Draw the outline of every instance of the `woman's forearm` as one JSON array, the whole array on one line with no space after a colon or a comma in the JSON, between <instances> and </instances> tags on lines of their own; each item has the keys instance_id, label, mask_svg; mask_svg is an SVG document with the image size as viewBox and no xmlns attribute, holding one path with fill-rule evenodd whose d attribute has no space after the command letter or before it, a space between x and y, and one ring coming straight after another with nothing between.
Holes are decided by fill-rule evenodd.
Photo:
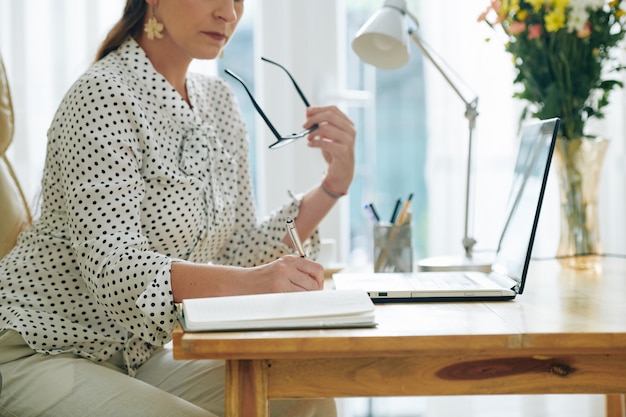
<instances>
[{"instance_id":1,"label":"woman's forearm","mask_svg":"<svg viewBox=\"0 0 626 417\"><path fill-rule=\"evenodd\" d=\"M322 266L310 260L296 256L288 255L266 264L248 268L232 266L226 266L178 261L172 262L170 270L171 285L174 302L179 303L184 299L195 298L285 292L318 290L323 288L324 271Z\"/></svg>"},{"instance_id":2,"label":"woman's forearm","mask_svg":"<svg viewBox=\"0 0 626 417\"><path fill-rule=\"evenodd\" d=\"M304 240L310 238L318 227L320 223L335 205L338 201L338 199L330 195L321 188L321 186L317 186L309 191L303 198L300 205L297 217L295 220L296 227L300 236ZM290 247L294 248L290 238L287 233L282 241Z\"/></svg>"}]
</instances>

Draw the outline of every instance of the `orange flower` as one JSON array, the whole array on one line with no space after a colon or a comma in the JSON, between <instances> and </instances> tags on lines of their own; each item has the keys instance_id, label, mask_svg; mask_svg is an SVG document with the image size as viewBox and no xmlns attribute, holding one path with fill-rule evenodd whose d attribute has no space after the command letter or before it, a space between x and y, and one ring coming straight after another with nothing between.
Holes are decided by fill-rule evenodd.
<instances>
[{"instance_id":1,"label":"orange flower","mask_svg":"<svg viewBox=\"0 0 626 417\"><path fill-rule=\"evenodd\" d=\"M589 21L587 24L586 23L582 29L577 32L577 36L582 39L582 38L589 37L591 34L591 24Z\"/></svg>"},{"instance_id":2,"label":"orange flower","mask_svg":"<svg viewBox=\"0 0 626 417\"><path fill-rule=\"evenodd\" d=\"M528 34L527 38L530 40L531 39L536 39L541 37L542 31L542 26L539 24L535 24L528 27Z\"/></svg>"},{"instance_id":3,"label":"orange flower","mask_svg":"<svg viewBox=\"0 0 626 417\"><path fill-rule=\"evenodd\" d=\"M477 21L479 22L486 21L486 18L489 13L492 9L491 5L490 7L488 7L478 16Z\"/></svg>"},{"instance_id":4,"label":"orange flower","mask_svg":"<svg viewBox=\"0 0 626 417\"><path fill-rule=\"evenodd\" d=\"M509 26L508 31L508 33L512 35L517 35L525 31L526 29L526 24L523 22L515 21Z\"/></svg>"},{"instance_id":5,"label":"orange flower","mask_svg":"<svg viewBox=\"0 0 626 417\"><path fill-rule=\"evenodd\" d=\"M506 42L505 49L510 53L517 73L514 83L522 87L513 95L528 102L524 111L536 118L562 117L561 131L564 137L570 139L582 136L586 120L603 117L602 108L608 104L608 94L611 90L622 86L622 81L615 77L616 73L626 70L609 51L620 46L626 34L626 0L483 0L489 3L490 9L482 17L492 29L504 30Z\"/></svg>"}]
</instances>

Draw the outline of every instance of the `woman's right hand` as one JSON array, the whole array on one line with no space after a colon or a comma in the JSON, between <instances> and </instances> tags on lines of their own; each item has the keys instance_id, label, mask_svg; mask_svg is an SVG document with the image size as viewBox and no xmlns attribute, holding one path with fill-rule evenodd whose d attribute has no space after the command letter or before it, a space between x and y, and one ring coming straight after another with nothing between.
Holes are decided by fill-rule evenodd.
<instances>
[{"instance_id":1,"label":"woman's right hand","mask_svg":"<svg viewBox=\"0 0 626 417\"><path fill-rule=\"evenodd\" d=\"M187 262L173 262L171 268L171 283L174 302L179 302L187 298L193 298L286 292L321 290L324 284L324 271L323 266L311 260L293 255L287 255L267 264L249 268L213 265L200 264Z\"/></svg>"},{"instance_id":2,"label":"woman's right hand","mask_svg":"<svg viewBox=\"0 0 626 417\"><path fill-rule=\"evenodd\" d=\"M247 281L241 283L243 288L249 287L252 293L267 293L304 291L319 290L323 289L324 281L324 269L322 265L308 259L293 255L286 255L270 263L248 269L245 279Z\"/></svg>"}]
</instances>

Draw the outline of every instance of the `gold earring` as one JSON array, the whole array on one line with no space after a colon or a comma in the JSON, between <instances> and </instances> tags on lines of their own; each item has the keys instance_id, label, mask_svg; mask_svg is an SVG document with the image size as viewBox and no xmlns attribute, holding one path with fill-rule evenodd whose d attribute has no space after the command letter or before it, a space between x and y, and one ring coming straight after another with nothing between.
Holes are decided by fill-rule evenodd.
<instances>
[{"instance_id":1,"label":"gold earring","mask_svg":"<svg viewBox=\"0 0 626 417\"><path fill-rule=\"evenodd\" d=\"M224 58L224 49L221 49L219 54L219 58Z\"/></svg>"},{"instance_id":2,"label":"gold earring","mask_svg":"<svg viewBox=\"0 0 626 417\"><path fill-rule=\"evenodd\" d=\"M162 33L164 26L162 23L158 22L155 16L154 11L154 5L152 8L152 15L144 26L144 32L146 32L148 40L152 40L156 37L158 39L162 39L163 35Z\"/></svg>"}]
</instances>

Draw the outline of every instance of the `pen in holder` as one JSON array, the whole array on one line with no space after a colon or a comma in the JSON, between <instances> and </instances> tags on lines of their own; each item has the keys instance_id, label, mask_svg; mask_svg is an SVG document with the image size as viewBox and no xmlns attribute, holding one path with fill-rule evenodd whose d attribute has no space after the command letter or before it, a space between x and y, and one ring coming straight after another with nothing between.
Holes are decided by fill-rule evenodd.
<instances>
[{"instance_id":1,"label":"pen in holder","mask_svg":"<svg viewBox=\"0 0 626 417\"><path fill-rule=\"evenodd\" d=\"M374 272L412 272L413 268L412 229L410 221L400 224L390 225L382 225L378 224L373 227L374 251Z\"/></svg>"}]
</instances>

